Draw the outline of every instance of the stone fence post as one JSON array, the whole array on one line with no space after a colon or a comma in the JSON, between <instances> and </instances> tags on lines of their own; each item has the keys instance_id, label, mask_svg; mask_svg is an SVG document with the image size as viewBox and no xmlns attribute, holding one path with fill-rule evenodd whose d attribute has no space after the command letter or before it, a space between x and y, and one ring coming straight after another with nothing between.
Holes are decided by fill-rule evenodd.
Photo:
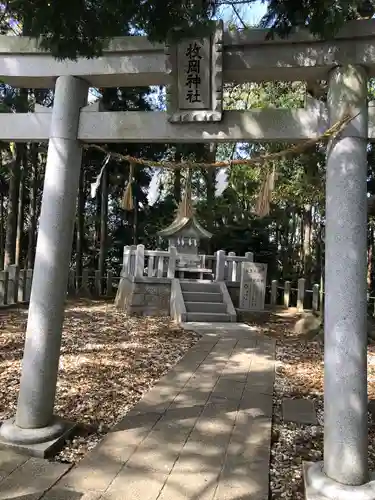
<instances>
[{"instance_id":1,"label":"stone fence post","mask_svg":"<svg viewBox=\"0 0 375 500\"><path fill-rule=\"evenodd\" d=\"M285 281L284 288L284 307L289 308L290 302L290 297L291 285L290 281Z\"/></svg>"},{"instance_id":2,"label":"stone fence post","mask_svg":"<svg viewBox=\"0 0 375 500\"><path fill-rule=\"evenodd\" d=\"M175 278L175 274L177 255L177 250L175 246L171 246L169 249L169 257L168 268L167 277L171 279Z\"/></svg>"},{"instance_id":3,"label":"stone fence post","mask_svg":"<svg viewBox=\"0 0 375 500\"><path fill-rule=\"evenodd\" d=\"M113 286L112 279L113 281L113 276L111 271L108 271L107 273L106 290L106 294L107 296L111 296L113 292Z\"/></svg>"},{"instance_id":4,"label":"stone fence post","mask_svg":"<svg viewBox=\"0 0 375 500\"><path fill-rule=\"evenodd\" d=\"M319 286L318 284L314 284L312 290L313 290L312 299L312 307L313 311L319 311Z\"/></svg>"},{"instance_id":5,"label":"stone fence post","mask_svg":"<svg viewBox=\"0 0 375 500\"><path fill-rule=\"evenodd\" d=\"M145 256L145 249L144 245L137 245L136 250L135 267L135 271L134 275L137 277L143 277L144 272Z\"/></svg>"},{"instance_id":6,"label":"stone fence post","mask_svg":"<svg viewBox=\"0 0 375 500\"><path fill-rule=\"evenodd\" d=\"M226 256L225 251L223 250L218 250L215 255L216 255L216 264L215 281L224 281L225 264Z\"/></svg>"},{"instance_id":7,"label":"stone fence post","mask_svg":"<svg viewBox=\"0 0 375 500\"><path fill-rule=\"evenodd\" d=\"M272 280L271 285L271 305L273 305L273 306L277 305L277 295L278 281L276 280Z\"/></svg>"},{"instance_id":8,"label":"stone fence post","mask_svg":"<svg viewBox=\"0 0 375 500\"><path fill-rule=\"evenodd\" d=\"M228 260L227 271L227 281L236 281L236 262L232 260ZM236 255L236 253L231 251L231 252L228 253L228 257L235 257Z\"/></svg>"},{"instance_id":9,"label":"stone fence post","mask_svg":"<svg viewBox=\"0 0 375 500\"><path fill-rule=\"evenodd\" d=\"M10 304L19 302L18 301L18 288L19 274L19 270L17 266L13 264L9 266L9 276L8 301Z\"/></svg>"},{"instance_id":10,"label":"stone fence post","mask_svg":"<svg viewBox=\"0 0 375 500\"><path fill-rule=\"evenodd\" d=\"M246 252L245 254L246 260L250 262L254 262L254 256L253 252Z\"/></svg>"},{"instance_id":11,"label":"stone fence post","mask_svg":"<svg viewBox=\"0 0 375 500\"><path fill-rule=\"evenodd\" d=\"M0 271L0 305L4 305L8 304L8 291L9 279L9 275L8 271Z\"/></svg>"},{"instance_id":12,"label":"stone fence post","mask_svg":"<svg viewBox=\"0 0 375 500\"><path fill-rule=\"evenodd\" d=\"M299 312L303 312L304 308L305 287L305 282L307 281L303 278L298 279L297 296L297 311Z\"/></svg>"}]
</instances>

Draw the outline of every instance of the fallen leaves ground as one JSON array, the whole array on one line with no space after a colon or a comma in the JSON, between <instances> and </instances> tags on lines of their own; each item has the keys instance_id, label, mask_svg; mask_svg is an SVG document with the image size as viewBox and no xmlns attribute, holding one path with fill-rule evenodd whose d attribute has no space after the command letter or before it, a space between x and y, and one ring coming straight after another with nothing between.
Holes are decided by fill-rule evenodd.
<instances>
[{"instance_id":1,"label":"fallen leaves ground","mask_svg":"<svg viewBox=\"0 0 375 500\"><path fill-rule=\"evenodd\" d=\"M77 461L100 440L110 427L123 417L162 375L168 371L199 338L197 334L185 331L175 326L169 318L143 318L128 317L121 311L116 310L112 303L103 301L82 300L67 303L63 333L55 411L62 417L84 424L79 435L63 449L56 459L71 463ZM20 368L24 344L24 335L27 318L27 309L21 308L0 311L0 421L8 418L15 414L19 384Z\"/></svg>"},{"instance_id":2,"label":"fallen leaves ground","mask_svg":"<svg viewBox=\"0 0 375 500\"><path fill-rule=\"evenodd\" d=\"M304 494L302 478L302 461L318 461L323 459L323 345L319 342L314 342L303 336L294 333L294 326L298 318L294 312L262 316L264 319L247 323L259 326L261 332L277 340L276 358L277 362L274 395L270 480L271 486L271 499L287 499L300 500L304 499ZM281 407L282 399L287 397L307 398L313 400L317 411L319 425L313 426L296 424L283 421ZM368 387L369 399L375 399L375 346L368 346ZM375 467L375 450L374 445L375 429L369 414L369 466L372 471Z\"/></svg>"}]
</instances>

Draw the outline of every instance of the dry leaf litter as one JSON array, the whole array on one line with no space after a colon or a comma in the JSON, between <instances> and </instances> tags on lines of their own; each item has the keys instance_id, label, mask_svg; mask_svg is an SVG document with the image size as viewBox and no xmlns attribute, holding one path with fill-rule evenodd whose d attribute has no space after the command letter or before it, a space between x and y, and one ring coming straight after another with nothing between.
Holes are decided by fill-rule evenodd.
<instances>
[{"instance_id":1,"label":"dry leaf litter","mask_svg":"<svg viewBox=\"0 0 375 500\"><path fill-rule=\"evenodd\" d=\"M319 339L312 341L306 337L294 333L294 325L299 317L292 313L270 315L260 326L260 332L277 340L276 353L276 371L273 404L273 417L270 474L270 499L283 499L304 500L304 494L302 476L302 461L318 461L323 459L323 379L324 363L323 346ZM283 398L303 398L313 400L315 407L318 421L318 425L302 425L283 421L281 404ZM368 386L369 400L375 400L375 345L368 345ZM375 470L375 449L374 445L375 427L371 414L369 412L369 466L371 470Z\"/></svg>"},{"instance_id":2,"label":"dry leaf litter","mask_svg":"<svg viewBox=\"0 0 375 500\"><path fill-rule=\"evenodd\" d=\"M198 334L180 329L168 318L146 317L129 317L123 312L115 309L111 302L84 300L67 304L63 332L55 410L60 416L80 423L78 435L71 440L54 459L68 463L77 463L141 398L184 354L199 338ZM27 308L4 310L0 314L0 422L14 415L16 409L21 362L23 353L25 328L27 319Z\"/></svg>"}]
</instances>

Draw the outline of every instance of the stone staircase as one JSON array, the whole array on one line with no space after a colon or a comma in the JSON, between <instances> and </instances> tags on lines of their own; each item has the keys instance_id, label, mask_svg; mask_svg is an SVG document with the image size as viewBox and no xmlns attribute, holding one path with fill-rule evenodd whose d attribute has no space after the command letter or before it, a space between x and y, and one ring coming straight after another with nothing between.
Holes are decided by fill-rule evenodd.
<instances>
[{"instance_id":1,"label":"stone staircase","mask_svg":"<svg viewBox=\"0 0 375 500\"><path fill-rule=\"evenodd\" d=\"M224 284L210 282L181 280L180 283L182 294L186 310L186 322L231 322L236 321L234 314L233 316L234 309L228 293ZM223 294L223 287L225 288ZM232 314L228 311L230 310Z\"/></svg>"}]
</instances>

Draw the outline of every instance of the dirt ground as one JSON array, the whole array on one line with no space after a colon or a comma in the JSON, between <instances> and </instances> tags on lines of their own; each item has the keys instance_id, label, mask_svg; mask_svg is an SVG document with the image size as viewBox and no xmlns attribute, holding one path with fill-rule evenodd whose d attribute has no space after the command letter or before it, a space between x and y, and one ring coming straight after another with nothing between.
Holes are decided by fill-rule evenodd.
<instances>
[{"instance_id":1,"label":"dirt ground","mask_svg":"<svg viewBox=\"0 0 375 500\"><path fill-rule=\"evenodd\" d=\"M69 463L76 462L86 454L117 421L123 417L163 374L167 372L198 339L198 335L176 327L169 318L129 318L122 312L115 309L111 302L86 300L75 302L68 302L64 324L55 410L62 417L80 422L82 427L78 436L64 448L56 459ZM27 318L27 308L4 310L0 312L0 420L5 420L15 414L18 393L20 369L24 344L24 335Z\"/></svg>"}]
</instances>

